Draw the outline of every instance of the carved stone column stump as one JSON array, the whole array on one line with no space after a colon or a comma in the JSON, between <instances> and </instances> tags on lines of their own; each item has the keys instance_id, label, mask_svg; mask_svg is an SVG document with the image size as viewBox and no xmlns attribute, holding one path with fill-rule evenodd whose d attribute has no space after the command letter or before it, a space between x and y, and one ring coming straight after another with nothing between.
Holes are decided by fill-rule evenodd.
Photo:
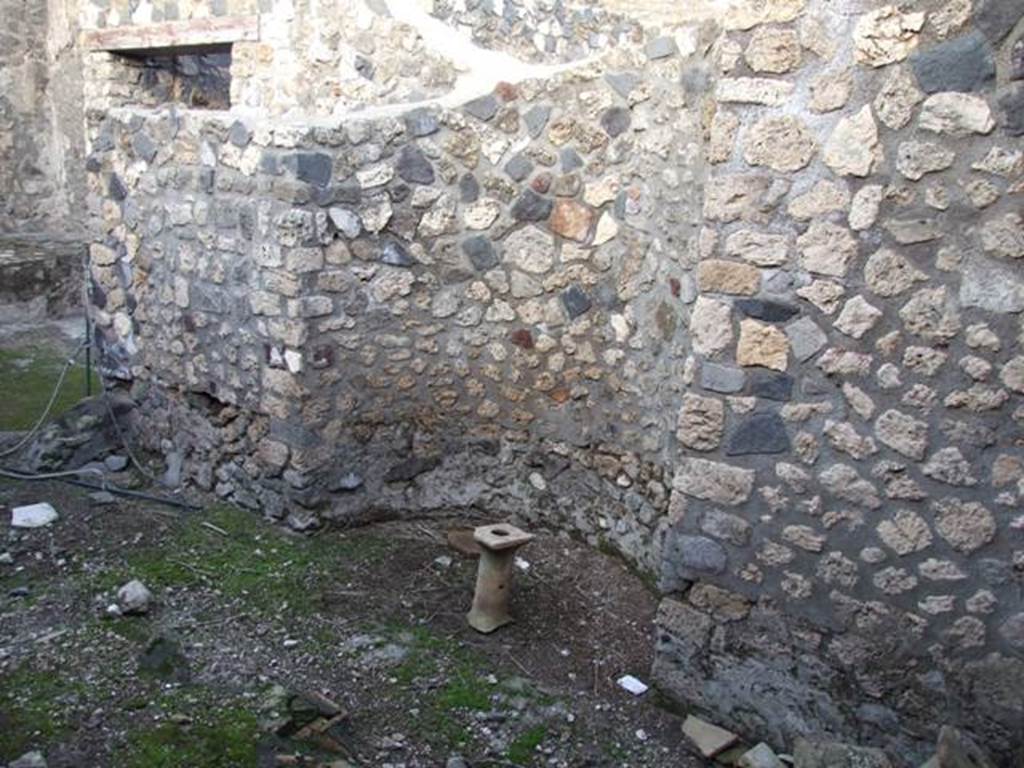
<instances>
[{"instance_id":1,"label":"carved stone column stump","mask_svg":"<svg viewBox=\"0 0 1024 768\"><path fill-rule=\"evenodd\" d=\"M508 612L508 606L516 551L535 537L534 535L510 525L502 523L477 527L474 531L474 538L482 547L472 608L467 615L469 626L482 633L489 633L514 620Z\"/></svg>"}]
</instances>

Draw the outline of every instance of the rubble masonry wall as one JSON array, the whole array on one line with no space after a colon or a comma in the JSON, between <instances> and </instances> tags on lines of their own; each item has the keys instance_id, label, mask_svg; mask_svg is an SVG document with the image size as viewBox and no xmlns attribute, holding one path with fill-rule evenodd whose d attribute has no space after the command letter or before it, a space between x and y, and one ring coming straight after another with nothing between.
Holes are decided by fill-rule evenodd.
<instances>
[{"instance_id":1,"label":"rubble masonry wall","mask_svg":"<svg viewBox=\"0 0 1024 768\"><path fill-rule=\"evenodd\" d=\"M344 5L353 20L322 46L293 45L310 12L282 4L260 9L273 40L235 45L232 111L208 113L133 105L137 71L105 53L89 55L90 186L98 236L92 250L94 313L110 373L131 380L145 416L143 436L198 486L304 529L327 517L348 520L466 508L570 530L620 551L658 582L662 601L655 677L670 693L781 747L803 732L880 744L905 763L922 759L943 721L968 727L1006 760L1020 746L1024 711L1021 403L1024 363L1019 347L1024 294L1022 11L1014 2L920 2L904 9L877 3L773 0L680 19L663 3L640 25L627 15L602 18L605 40L566 10L495 17L439 5L434 21L460 24L450 55L517 56L502 84L426 51L435 27L414 15L399 20L374 3Z\"/></svg>"}]
</instances>

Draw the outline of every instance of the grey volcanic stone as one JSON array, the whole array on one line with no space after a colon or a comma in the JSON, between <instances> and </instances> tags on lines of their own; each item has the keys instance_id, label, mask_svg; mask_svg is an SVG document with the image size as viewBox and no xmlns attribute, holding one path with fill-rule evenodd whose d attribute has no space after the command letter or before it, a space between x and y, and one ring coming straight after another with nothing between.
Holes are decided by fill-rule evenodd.
<instances>
[{"instance_id":1,"label":"grey volcanic stone","mask_svg":"<svg viewBox=\"0 0 1024 768\"><path fill-rule=\"evenodd\" d=\"M48 768L48 764L43 754L38 751L32 751L26 753L9 763L8 768Z\"/></svg>"},{"instance_id":2,"label":"grey volcanic stone","mask_svg":"<svg viewBox=\"0 0 1024 768\"><path fill-rule=\"evenodd\" d=\"M760 369L755 369L750 372L748 384L748 393L753 396L784 402L791 400L794 381L792 377L786 374Z\"/></svg>"},{"instance_id":3,"label":"grey volcanic stone","mask_svg":"<svg viewBox=\"0 0 1024 768\"><path fill-rule=\"evenodd\" d=\"M459 183L460 197L462 202L467 203L475 202L479 198L480 188L479 184L475 177L471 173L466 173L460 178Z\"/></svg>"},{"instance_id":4,"label":"grey volcanic stone","mask_svg":"<svg viewBox=\"0 0 1024 768\"><path fill-rule=\"evenodd\" d=\"M499 105L497 100L493 93L470 101L462 108L471 115L482 121L488 121L492 119L496 113Z\"/></svg>"},{"instance_id":5,"label":"grey volcanic stone","mask_svg":"<svg viewBox=\"0 0 1024 768\"><path fill-rule=\"evenodd\" d=\"M641 81L640 76L634 73L628 72L624 73L614 73L605 75L605 79L618 94L623 98L628 98L630 94L637 86Z\"/></svg>"},{"instance_id":6,"label":"grey volcanic stone","mask_svg":"<svg viewBox=\"0 0 1024 768\"><path fill-rule=\"evenodd\" d=\"M1024 80L1024 35L1013 45L1010 56L1010 71L1009 76L1011 80Z\"/></svg>"},{"instance_id":7,"label":"grey volcanic stone","mask_svg":"<svg viewBox=\"0 0 1024 768\"><path fill-rule=\"evenodd\" d=\"M994 558L985 558L977 562L978 572L982 580L987 584L991 586L1000 586L1009 582L1013 576L1013 569L1011 564L1006 561Z\"/></svg>"},{"instance_id":8,"label":"grey volcanic stone","mask_svg":"<svg viewBox=\"0 0 1024 768\"><path fill-rule=\"evenodd\" d=\"M999 630L1005 641L1015 648L1020 649L1024 649L1024 613L1018 613L1011 616L1002 623Z\"/></svg>"},{"instance_id":9,"label":"grey volcanic stone","mask_svg":"<svg viewBox=\"0 0 1024 768\"><path fill-rule=\"evenodd\" d=\"M484 272L496 266L500 261L499 257L489 238L483 235L476 235L464 240L461 247L475 268L480 272Z\"/></svg>"},{"instance_id":10,"label":"grey volcanic stone","mask_svg":"<svg viewBox=\"0 0 1024 768\"><path fill-rule=\"evenodd\" d=\"M405 116L404 120L406 128L410 135L417 138L428 136L438 131L440 126L436 115L427 108L419 108L410 112Z\"/></svg>"},{"instance_id":11,"label":"grey volcanic stone","mask_svg":"<svg viewBox=\"0 0 1024 768\"><path fill-rule=\"evenodd\" d=\"M761 454L774 454L788 452L791 446L785 424L779 415L774 413L764 412L753 414L740 424L730 436L726 446L726 455L733 456Z\"/></svg>"},{"instance_id":12,"label":"grey volcanic stone","mask_svg":"<svg viewBox=\"0 0 1024 768\"><path fill-rule=\"evenodd\" d=\"M743 390L746 378L744 370L740 368L707 361L701 365L701 374L700 384L704 389L725 394L734 394Z\"/></svg>"},{"instance_id":13,"label":"grey volcanic stone","mask_svg":"<svg viewBox=\"0 0 1024 768\"><path fill-rule=\"evenodd\" d=\"M560 152L560 158L562 170L567 173L583 166L584 162L576 150L570 147L565 147Z\"/></svg>"},{"instance_id":14,"label":"grey volcanic stone","mask_svg":"<svg viewBox=\"0 0 1024 768\"><path fill-rule=\"evenodd\" d=\"M895 731L900 727L899 719L895 712L890 708L878 704L868 703L864 703L857 708L856 713L859 720L876 726L881 729Z\"/></svg>"},{"instance_id":15,"label":"grey volcanic stone","mask_svg":"<svg viewBox=\"0 0 1024 768\"><path fill-rule=\"evenodd\" d=\"M296 155L296 175L299 180L318 186L326 186L330 181L333 169L333 159L325 153L311 152L303 152Z\"/></svg>"},{"instance_id":16,"label":"grey volcanic stone","mask_svg":"<svg viewBox=\"0 0 1024 768\"><path fill-rule=\"evenodd\" d=\"M794 748L794 768L892 768L891 762L882 750L873 748L859 747L832 741L814 741L797 737Z\"/></svg>"},{"instance_id":17,"label":"grey volcanic stone","mask_svg":"<svg viewBox=\"0 0 1024 768\"><path fill-rule=\"evenodd\" d=\"M385 264L400 267L410 267L417 263L417 262L400 241L388 239L383 245L381 250L380 261Z\"/></svg>"},{"instance_id":18,"label":"grey volcanic stone","mask_svg":"<svg viewBox=\"0 0 1024 768\"><path fill-rule=\"evenodd\" d=\"M115 201L123 201L127 196L127 188L116 173L111 173L108 182L108 195Z\"/></svg>"},{"instance_id":19,"label":"grey volcanic stone","mask_svg":"<svg viewBox=\"0 0 1024 768\"><path fill-rule=\"evenodd\" d=\"M1024 84L1016 84L999 96L998 103L1002 111L1001 122L1003 130L1010 136L1024 136Z\"/></svg>"},{"instance_id":20,"label":"grey volcanic stone","mask_svg":"<svg viewBox=\"0 0 1024 768\"><path fill-rule=\"evenodd\" d=\"M781 761L770 747L762 741L754 747L744 753L736 764L737 768L785 768L786 764Z\"/></svg>"},{"instance_id":21,"label":"grey volcanic stone","mask_svg":"<svg viewBox=\"0 0 1024 768\"><path fill-rule=\"evenodd\" d=\"M678 48L673 37L663 36L649 41L645 47L645 53L650 61L668 57L678 53Z\"/></svg>"},{"instance_id":22,"label":"grey volcanic stone","mask_svg":"<svg viewBox=\"0 0 1024 768\"><path fill-rule=\"evenodd\" d=\"M541 134L549 119L551 111L551 106L536 105L530 109L522 116L529 133L532 138L536 138Z\"/></svg>"},{"instance_id":23,"label":"grey volcanic stone","mask_svg":"<svg viewBox=\"0 0 1024 768\"><path fill-rule=\"evenodd\" d=\"M238 147L244 147L248 145L252 139L253 133L245 124L240 121L235 121L230 128L228 134L228 138L231 143Z\"/></svg>"},{"instance_id":24,"label":"grey volcanic stone","mask_svg":"<svg viewBox=\"0 0 1024 768\"><path fill-rule=\"evenodd\" d=\"M372 80L374 75L374 66L372 61L361 55L357 54L354 61L354 66L357 72L363 77L368 80Z\"/></svg>"},{"instance_id":25,"label":"grey volcanic stone","mask_svg":"<svg viewBox=\"0 0 1024 768\"><path fill-rule=\"evenodd\" d=\"M631 122L631 113L629 109L622 107L611 107L602 114L600 121L602 128L613 138L617 137L629 129Z\"/></svg>"},{"instance_id":26,"label":"grey volcanic stone","mask_svg":"<svg viewBox=\"0 0 1024 768\"><path fill-rule=\"evenodd\" d=\"M673 561L683 568L706 573L721 573L725 570L727 563L727 553L721 544L705 536L676 535L670 544L672 556L666 557L666 561Z\"/></svg>"},{"instance_id":27,"label":"grey volcanic stone","mask_svg":"<svg viewBox=\"0 0 1024 768\"><path fill-rule=\"evenodd\" d=\"M785 333L790 342L792 351L796 360L803 362L816 354L829 342L826 334L809 317L803 317L791 323L785 327Z\"/></svg>"},{"instance_id":28,"label":"grey volcanic stone","mask_svg":"<svg viewBox=\"0 0 1024 768\"><path fill-rule=\"evenodd\" d=\"M315 204L321 207L325 207L337 204L350 205L358 204L362 199L362 188L352 183L341 185L330 185L322 187L316 186L312 188L312 199ZM407 189L404 185L396 185L396 187Z\"/></svg>"},{"instance_id":29,"label":"grey volcanic stone","mask_svg":"<svg viewBox=\"0 0 1024 768\"><path fill-rule=\"evenodd\" d=\"M415 184L428 185L433 183L435 179L434 169L424 153L416 146L412 144L406 144L399 153L397 164L397 173L404 181Z\"/></svg>"},{"instance_id":30,"label":"grey volcanic stone","mask_svg":"<svg viewBox=\"0 0 1024 768\"><path fill-rule=\"evenodd\" d=\"M128 458L121 455L108 455L103 462L105 468L113 472L119 472L124 470L128 465Z\"/></svg>"},{"instance_id":31,"label":"grey volcanic stone","mask_svg":"<svg viewBox=\"0 0 1024 768\"><path fill-rule=\"evenodd\" d=\"M1017 23L1024 15L1024 8L1018 0L975 0L972 13L974 26L982 32L994 46L1000 43L1013 29Z\"/></svg>"},{"instance_id":32,"label":"grey volcanic stone","mask_svg":"<svg viewBox=\"0 0 1024 768\"><path fill-rule=\"evenodd\" d=\"M962 277L959 295L960 303L965 307L978 307L992 312L1007 313L1017 313L1024 310L1024 281L1015 265L976 254L969 257L962 268Z\"/></svg>"},{"instance_id":33,"label":"grey volcanic stone","mask_svg":"<svg viewBox=\"0 0 1024 768\"><path fill-rule=\"evenodd\" d=\"M921 89L927 93L950 91L967 92L977 90L995 78L996 70L991 47L982 34L975 32L918 52L911 57L911 63Z\"/></svg>"},{"instance_id":34,"label":"grey volcanic stone","mask_svg":"<svg viewBox=\"0 0 1024 768\"><path fill-rule=\"evenodd\" d=\"M362 227L361 221L358 214L348 209L337 207L328 208L328 215L334 227L347 238L352 239L356 237L360 234Z\"/></svg>"},{"instance_id":35,"label":"grey volcanic stone","mask_svg":"<svg viewBox=\"0 0 1024 768\"><path fill-rule=\"evenodd\" d=\"M505 172L515 181L521 181L528 177L534 166L531 160L523 154L519 153L512 157L504 167Z\"/></svg>"},{"instance_id":36,"label":"grey volcanic stone","mask_svg":"<svg viewBox=\"0 0 1024 768\"><path fill-rule=\"evenodd\" d=\"M132 148L136 155L147 162L151 162L155 156L158 150L157 145L149 135L140 131L135 134L132 140Z\"/></svg>"},{"instance_id":37,"label":"grey volcanic stone","mask_svg":"<svg viewBox=\"0 0 1024 768\"><path fill-rule=\"evenodd\" d=\"M261 171L270 175L276 175L280 173L280 164L276 156L267 152L262 152L260 159L260 167Z\"/></svg>"},{"instance_id":38,"label":"grey volcanic stone","mask_svg":"<svg viewBox=\"0 0 1024 768\"><path fill-rule=\"evenodd\" d=\"M526 189L515 202L511 209L512 217L519 221L544 221L550 216L553 206L552 201L541 196L531 189Z\"/></svg>"},{"instance_id":39,"label":"grey volcanic stone","mask_svg":"<svg viewBox=\"0 0 1024 768\"><path fill-rule=\"evenodd\" d=\"M329 489L332 492L351 492L356 490L363 486L364 482L364 478L359 474L355 472L349 471L338 477L330 484Z\"/></svg>"},{"instance_id":40,"label":"grey volcanic stone","mask_svg":"<svg viewBox=\"0 0 1024 768\"><path fill-rule=\"evenodd\" d=\"M740 299L735 302L736 308L746 316L769 322L784 322L799 314L799 308L793 305L774 301L759 299Z\"/></svg>"},{"instance_id":41,"label":"grey volcanic stone","mask_svg":"<svg viewBox=\"0 0 1024 768\"><path fill-rule=\"evenodd\" d=\"M716 538L733 544L737 546L745 546L750 543L751 531L751 524L740 516L714 509L704 512L701 523L701 530L705 533Z\"/></svg>"},{"instance_id":42,"label":"grey volcanic stone","mask_svg":"<svg viewBox=\"0 0 1024 768\"><path fill-rule=\"evenodd\" d=\"M429 456L427 457L411 457L392 467L384 476L384 482L407 482L422 474L430 471L440 465L441 459L437 456Z\"/></svg>"},{"instance_id":43,"label":"grey volcanic stone","mask_svg":"<svg viewBox=\"0 0 1024 768\"><path fill-rule=\"evenodd\" d=\"M590 297L581 289L577 286L573 285L563 292L561 298L569 317L573 319L585 313L590 309L592 305Z\"/></svg>"},{"instance_id":44,"label":"grey volcanic stone","mask_svg":"<svg viewBox=\"0 0 1024 768\"><path fill-rule=\"evenodd\" d=\"M942 726L937 742L936 755L936 768L995 768L995 764L991 761L985 753L967 734L949 726Z\"/></svg>"}]
</instances>

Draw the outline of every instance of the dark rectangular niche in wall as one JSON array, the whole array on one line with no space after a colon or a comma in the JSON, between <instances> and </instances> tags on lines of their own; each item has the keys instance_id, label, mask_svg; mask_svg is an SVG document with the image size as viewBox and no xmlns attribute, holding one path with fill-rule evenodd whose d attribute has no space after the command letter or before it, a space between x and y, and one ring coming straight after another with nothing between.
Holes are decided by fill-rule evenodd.
<instances>
[{"instance_id":1,"label":"dark rectangular niche in wall","mask_svg":"<svg viewBox=\"0 0 1024 768\"><path fill-rule=\"evenodd\" d=\"M231 44L218 44L205 46L191 46L179 49L173 48L120 54L142 70L139 86L141 90L139 101L150 104L178 103L194 109L228 109L230 105L230 92Z\"/></svg>"}]
</instances>

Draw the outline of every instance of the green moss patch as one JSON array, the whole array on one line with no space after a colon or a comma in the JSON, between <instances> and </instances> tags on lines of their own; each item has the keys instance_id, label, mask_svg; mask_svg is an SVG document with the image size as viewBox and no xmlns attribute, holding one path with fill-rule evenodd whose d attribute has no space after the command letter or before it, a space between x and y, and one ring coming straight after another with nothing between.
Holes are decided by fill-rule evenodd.
<instances>
[{"instance_id":1,"label":"green moss patch","mask_svg":"<svg viewBox=\"0 0 1024 768\"><path fill-rule=\"evenodd\" d=\"M19 431L31 428L44 410L67 359L51 347L24 347L0 351L0 381L4 382L4 397L0 399L0 431ZM60 389L50 418L61 415L86 396L86 371L82 354L74 364ZM92 393L99 391L99 381L94 372L93 376Z\"/></svg>"},{"instance_id":2,"label":"green moss patch","mask_svg":"<svg viewBox=\"0 0 1024 768\"><path fill-rule=\"evenodd\" d=\"M41 748L56 741L69 731L71 724L66 714L83 696L85 686L70 673L64 674L52 671L43 671L24 665L11 673L0 677L0 761L12 760L33 748Z\"/></svg>"},{"instance_id":3,"label":"green moss patch","mask_svg":"<svg viewBox=\"0 0 1024 768\"><path fill-rule=\"evenodd\" d=\"M533 764L537 748L547 736L548 732L546 726L540 725L531 728L522 733L509 745L505 758L512 763L525 766Z\"/></svg>"},{"instance_id":4,"label":"green moss patch","mask_svg":"<svg viewBox=\"0 0 1024 768\"><path fill-rule=\"evenodd\" d=\"M258 613L269 614L309 615L324 608L324 591L337 581L346 569L379 558L396 545L391 541L365 536L342 539L338 537L295 537L263 520L253 513L233 507L218 506L205 513L185 517L159 545L140 549L125 556L123 564L93 576L86 588L93 592L114 590L131 579L137 579L153 590L170 587L213 588Z\"/></svg>"},{"instance_id":5,"label":"green moss patch","mask_svg":"<svg viewBox=\"0 0 1024 768\"><path fill-rule=\"evenodd\" d=\"M191 693L189 689L181 689L161 699L154 707L154 714L160 721L150 727L141 728L128 732L126 745L114 756L114 765L118 768L232 768L258 765L258 745L263 737L257 717L248 709L231 702L218 706L201 693Z\"/></svg>"},{"instance_id":6,"label":"green moss patch","mask_svg":"<svg viewBox=\"0 0 1024 768\"><path fill-rule=\"evenodd\" d=\"M113 590L131 578L139 579L151 589L171 587L209 587L241 602L245 607L262 614L310 615L324 608L324 594L346 569L379 557L395 546L393 542L364 535L345 539L334 536L306 538L293 536L259 519L254 513L222 505L200 515L190 515L160 544L128 553L123 564L92 577L86 588L92 592Z\"/></svg>"}]
</instances>

